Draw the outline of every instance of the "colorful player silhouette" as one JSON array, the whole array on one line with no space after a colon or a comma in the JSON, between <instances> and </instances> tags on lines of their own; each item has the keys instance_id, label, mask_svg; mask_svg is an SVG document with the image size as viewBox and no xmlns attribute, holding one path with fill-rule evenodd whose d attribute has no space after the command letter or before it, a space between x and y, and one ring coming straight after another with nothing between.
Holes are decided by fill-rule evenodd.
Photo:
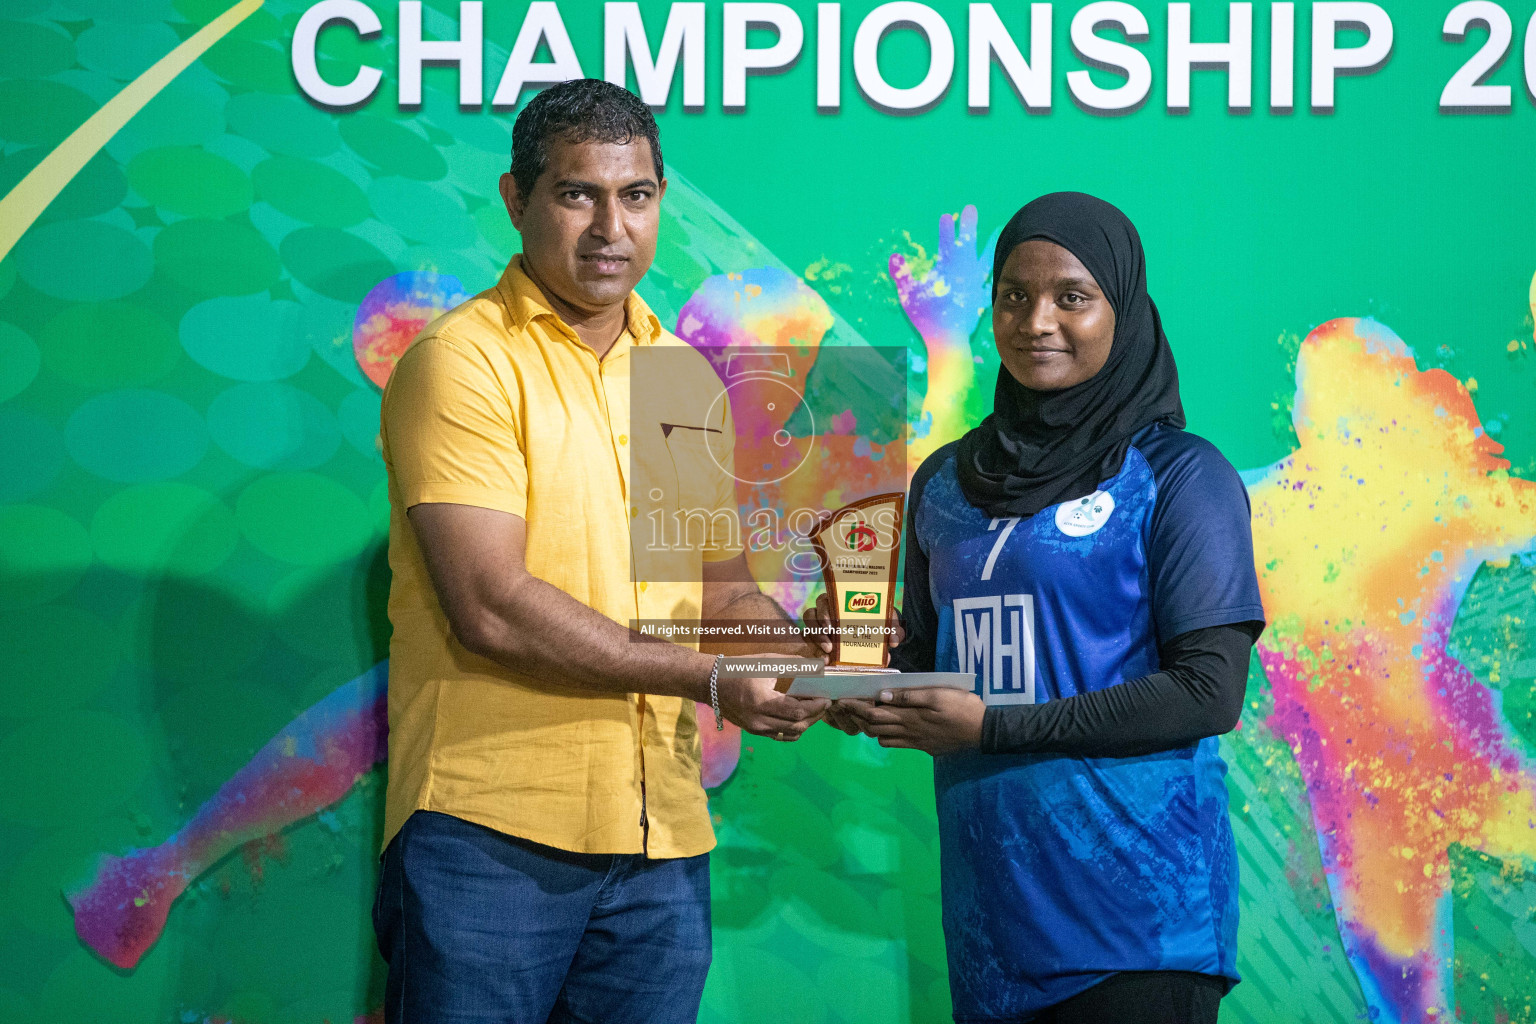
<instances>
[{"instance_id":1,"label":"colorful player silhouette","mask_svg":"<svg viewBox=\"0 0 1536 1024\"><path fill-rule=\"evenodd\" d=\"M1443 370L1419 371L1406 344L1373 320L1340 319L1309 333L1298 356L1293 420L1299 444L1295 453L1249 478L1258 573L1271 624L1258 649L1276 704L1267 724L1292 747L1304 779L1344 944L1368 1002L1385 1022L1448 1019L1452 1010L1449 847L1453 843L1499 857L1536 857L1536 775L1514 746L1494 695L1447 651L1447 640L1461 598L1478 565L1529 547L1536 538L1536 484L1509 476L1500 445L1485 434L1465 385Z\"/></svg>"},{"instance_id":2,"label":"colorful player silhouette","mask_svg":"<svg viewBox=\"0 0 1536 1024\"><path fill-rule=\"evenodd\" d=\"M989 281L999 229L994 231L980 251L976 246L977 210L968 204L957 218L947 213L940 218L939 243L931 259L892 253L888 266L903 310L924 341L928 385L920 412L913 425L906 460L911 472L933 451L964 433L972 425L965 416L965 398L976 385L976 357L969 340L991 305Z\"/></svg>"},{"instance_id":3,"label":"colorful player silhouette","mask_svg":"<svg viewBox=\"0 0 1536 1024\"><path fill-rule=\"evenodd\" d=\"M65 894L74 912L76 930L82 942L118 968L131 969L160 936L172 904L198 876L241 845L271 835L343 798L386 754L387 716L387 664L382 662L314 704L269 741L197 811L187 823L161 845L101 858L89 884Z\"/></svg>"}]
</instances>

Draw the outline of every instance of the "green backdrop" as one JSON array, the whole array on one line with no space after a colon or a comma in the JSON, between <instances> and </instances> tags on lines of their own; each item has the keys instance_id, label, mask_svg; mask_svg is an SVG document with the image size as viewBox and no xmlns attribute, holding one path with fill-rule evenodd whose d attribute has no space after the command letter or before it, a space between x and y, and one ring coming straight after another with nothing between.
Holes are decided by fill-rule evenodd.
<instances>
[{"instance_id":1,"label":"green backdrop","mask_svg":"<svg viewBox=\"0 0 1536 1024\"><path fill-rule=\"evenodd\" d=\"M488 103L529 5L485 5L485 104L461 109L455 68L428 67L420 110L398 105L397 3L375 3L384 32L367 40L336 24L320 37L320 72L343 83L363 61L385 71L377 94L350 110L327 110L302 96L290 66L291 37L309 2L205 0L2 0L0 17L0 323L0 1019L22 1021L344 1021L378 1014L383 981L368 922L384 778L366 734L387 650L384 471L374 445L380 392L356 354L422 312L489 285L518 244L495 195L514 113ZM909 407L985 412L995 369L982 275L964 263L1023 201L1056 188L1089 191L1121 205L1142 230L1154 293L1178 359L1189 423L1248 473L1256 508L1281 508L1262 470L1336 430L1333 417L1293 429L1298 395L1340 391L1355 424L1379 416L1384 435L1410 421L1417 384L1448 396L1434 411L1503 444L1511 469L1483 466L1430 511L1441 527L1495 506L1479 538L1440 555L1391 474L1361 472L1372 506L1339 505L1333 520L1280 515L1259 541L1261 569L1284 572L1264 541L1329 549L1327 572L1267 588L1272 623L1240 729L1223 740L1242 869L1241 983L1223 1005L1223 1021L1536 1020L1536 825L1527 832L1536 738L1536 507L1522 481L1536 471L1530 282L1536 267L1535 112L1523 71L1530 5L1508 7L1514 41L1489 83L1513 87L1509 112L1441 112L1440 89L1485 37L1443 38L1448 3L1385 3L1396 33L1390 59L1370 75L1339 77L1334 111L1308 106L1312 5L1296 4L1296 109L1268 106L1270 5L1254 5L1254 108L1229 113L1224 72L1195 70L1189 113L1166 112L1167 5L1144 3L1153 88L1141 108L1107 117L1073 103L1065 75L1084 67L1067 38L1078 4L1055 5L1053 107L1026 113L995 67L990 110L966 108L967 4L933 2L957 41L954 82L930 108L900 116L864 100L852 74L853 36L874 2L842 4L842 107L816 109L816 4L797 2L807 50L791 69L748 77L744 111L721 106L724 5L706 6L706 104L685 111L678 86L658 116L671 182L657 264L641 290L669 326L708 278L769 268L809 289L830 343L907 347ZM713 791L715 963L705 997L705 1021L886 1022L949 1019L929 760L819 730L792 747L747 739L732 777ZM1370 577L1428 632L1412 646L1421 677L1376 680L1415 725L1385 740L1347 714L1333 648L1310 633L1311 596L1380 554L1370 537L1397 532L1435 591ZM1392 790L1439 743L1470 753L1445 792L1413 789L1412 818L1462 822L1455 833L1404 823L1401 860L1423 875L1388 887L1363 838L1344 857L1337 809ZM70 902L112 873L166 922L135 934L131 968L78 935ZM585 73L602 74L603 6L557 5ZM922 79L930 51L917 32L899 29L877 51L892 86ZM968 338L977 386L945 393L928 367ZM977 315L935 319L921 298L970 287ZM1424 477L1451 451L1433 446L1373 463ZM975 206L978 236L945 250L939 218ZM1194 3L1196 39L1223 37L1227 4ZM1358 374L1397 373L1404 398L1378 402ZM459 5L430 2L427 35L452 35ZM1027 4L995 4L1027 56ZM178 74L155 62L201 39L207 46ZM672 4L641 3L654 47ZM1377 776L1320 750L1350 740ZM91 116L151 95L115 130ZM312 742L310 774L283 776L281 762ZM387 307L382 327L358 316L369 293ZM1340 331L1313 330L1340 317L1370 318ZM1370 644L1410 643L1388 629Z\"/></svg>"}]
</instances>

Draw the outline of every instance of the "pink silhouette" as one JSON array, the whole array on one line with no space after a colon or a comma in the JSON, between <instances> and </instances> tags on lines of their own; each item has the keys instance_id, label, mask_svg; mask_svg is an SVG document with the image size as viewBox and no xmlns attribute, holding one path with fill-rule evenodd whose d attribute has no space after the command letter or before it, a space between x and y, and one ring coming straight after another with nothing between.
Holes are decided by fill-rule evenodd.
<instances>
[{"instance_id":1,"label":"pink silhouette","mask_svg":"<svg viewBox=\"0 0 1536 1024\"><path fill-rule=\"evenodd\" d=\"M386 689L387 664L382 662L313 705L270 740L202 806L182 829L158 846L101 858L89 882L67 893L80 940L116 967L131 969L160 936L172 905L195 878L243 844L264 838L342 799L358 780L385 757L387 725Z\"/></svg>"}]
</instances>

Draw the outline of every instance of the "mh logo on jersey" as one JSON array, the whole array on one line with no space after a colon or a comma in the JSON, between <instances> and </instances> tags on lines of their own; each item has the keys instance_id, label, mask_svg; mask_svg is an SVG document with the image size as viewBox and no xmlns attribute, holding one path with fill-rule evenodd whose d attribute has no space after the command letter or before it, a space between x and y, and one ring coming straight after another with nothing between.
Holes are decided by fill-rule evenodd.
<instances>
[{"instance_id":1,"label":"mh logo on jersey","mask_svg":"<svg viewBox=\"0 0 1536 1024\"><path fill-rule=\"evenodd\" d=\"M1035 704L1035 663L1033 597L1027 593L984 597L958 598L953 601L955 638L960 672L975 672L980 684L980 694L986 705Z\"/></svg>"},{"instance_id":2,"label":"mh logo on jersey","mask_svg":"<svg viewBox=\"0 0 1536 1024\"><path fill-rule=\"evenodd\" d=\"M877 592L863 592L849 591L845 597L845 611L863 613L879 613L881 606L881 595Z\"/></svg>"}]
</instances>

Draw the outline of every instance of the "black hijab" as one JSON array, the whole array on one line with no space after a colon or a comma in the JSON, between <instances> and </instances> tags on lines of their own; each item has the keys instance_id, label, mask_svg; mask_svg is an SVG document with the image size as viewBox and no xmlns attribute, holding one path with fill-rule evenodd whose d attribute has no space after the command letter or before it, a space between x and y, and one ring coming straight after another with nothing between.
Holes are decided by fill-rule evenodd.
<instances>
[{"instance_id":1,"label":"black hijab","mask_svg":"<svg viewBox=\"0 0 1536 1024\"><path fill-rule=\"evenodd\" d=\"M995 517L1029 516L1058 503L1090 494L1121 469L1130 438L1144 426L1160 421L1181 429L1185 424L1174 358L1146 286L1145 256L1136 228L1115 206L1083 193L1061 192L1044 195L1020 209L1002 231L994 254L993 301L1001 271L1012 249L1030 239L1044 239L1068 249L1089 270L1113 308L1116 320L1111 350L1105 365L1088 381L1057 391L1034 391L1021 385L1004 366L999 371L992 413L960 440L957 453L957 476L966 500Z\"/></svg>"}]
</instances>

